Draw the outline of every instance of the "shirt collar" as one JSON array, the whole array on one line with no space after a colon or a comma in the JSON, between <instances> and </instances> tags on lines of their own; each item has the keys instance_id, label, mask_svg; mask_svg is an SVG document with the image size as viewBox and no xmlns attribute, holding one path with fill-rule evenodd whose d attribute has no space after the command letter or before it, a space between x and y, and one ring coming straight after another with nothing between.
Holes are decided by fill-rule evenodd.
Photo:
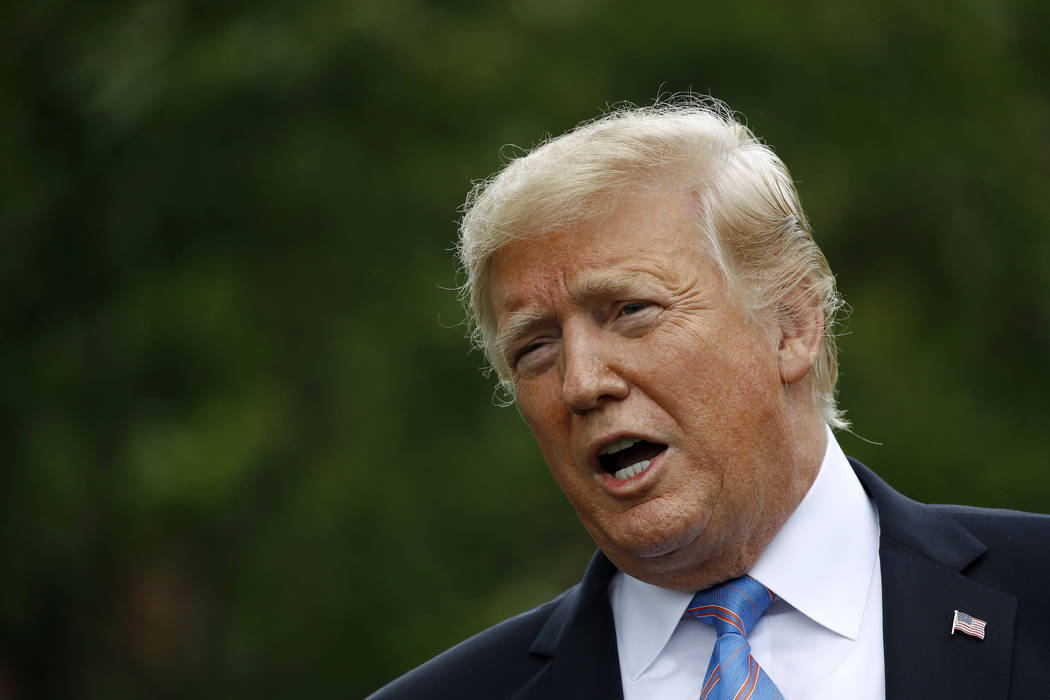
<instances>
[{"instance_id":1,"label":"shirt collar","mask_svg":"<svg viewBox=\"0 0 1050 700\"><path fill-rule=\"evenodd\" d=\"M876 512L829 428L828 442L821 468L807 495L754 565L750 573L798 611L834 632L854 640L858 637L878 551L879 537Z\"/></svg>"},{"instance_id":2,"label":"shirt collar","mask_svg":"<svg viewBox=\"0 0 1050 700\"><path fill-rule=\"evenodd\" d=\"M805 497L759 558L750 573L795 609L833 632L854 640L858 637L868 594L873 568L876 564L879 537L876 513L829 428L826 451L818 474ZM693 594L665 589L617 572L609 586L617 614L616 633L625 672L635 680L650 666L669 641Z\"/></svg>"}]
</instances>

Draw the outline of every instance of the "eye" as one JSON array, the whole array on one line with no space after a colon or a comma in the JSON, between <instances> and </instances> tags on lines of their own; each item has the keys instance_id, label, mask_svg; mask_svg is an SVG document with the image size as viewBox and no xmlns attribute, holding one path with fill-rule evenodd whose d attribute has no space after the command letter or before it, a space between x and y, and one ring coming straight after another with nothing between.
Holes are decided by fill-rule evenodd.
<instances>
[{"instance_id":1,"label":"eye","mask_svg":"<svg viewBox=\"0 0 1050 700\"><path fill-rule=\"evenodd\" d=\"M621 308L620 313L625 316L636 314L646 309L650 305L648 302L636 301L625 303Z\"/></svg>"},{"instance_id":2,"label":"eye","mask_svg":"<svg viewBox=\"0 0 1050 700\"><path fill-rule=\"evenodd\" d=\"M517 359L519 360L524 357L528 354L542 347L546 343L539 342L535 342L523 347L518 354Z\"/></svg>"},{"instance_id":3,"label":"eye","mask_svg":"<svg viewBox=\"0 0 1050 700\"><path fill-rule=\"evenodd\" d=\"M530 342L521 348L516 354L512 365L515 369L528 368L532 368L544 362L544 358L548 357L549 353L543 352L552 342L547 339Z\"/></svg>"},{"instance_id":4,"label":"eye","mask_svg":"<svg viewBox=\"0 0 1050 700\"><path fill-rule=\"evenodd\" d=\"M531 329L517 337L507 339L504 357L509 369L516 375L521 372L531 375L542 371L550 365L557 354L556 350L561 338L560 328L550 327L537 330Z\"/></svg>"}]
</instances>

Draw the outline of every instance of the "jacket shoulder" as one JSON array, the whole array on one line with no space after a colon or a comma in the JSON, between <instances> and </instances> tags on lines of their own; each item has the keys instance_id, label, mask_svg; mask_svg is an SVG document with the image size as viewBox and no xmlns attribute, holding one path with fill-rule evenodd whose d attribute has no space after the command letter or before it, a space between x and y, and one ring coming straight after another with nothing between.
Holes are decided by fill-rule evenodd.
<instances>
[{"instance_id":1,"label":"jacket shoulder","mask_svg":"<svg viewBox=\"0 0 1050 700\"><path fill-rule=\"evenodd\" d=\"M1036 551L1044 552L1050 537L1050 515L1031 513L1013 510L954 505L934 505L932 507L950 517L972 533L988 546L992 552L1001 552L1005 555L1031 556Z\"/></svg>"},{"instance_id":2,"label":"jacket shoulder","mask_svg":"<svg viewBox=\"0 0 1050 700\"><path fill-rule=\"evenodd\" d=\"M931 506L956 521L988 547L987 551L972 564L967 573L980 579L1001 576L1023 590L1026 574L1028 579L1040 578L1043 592L1046 585L1050 585L1050 564L1045 555L1050 538L1050 515L1023 512L1011 510L952 505Z\"/></svg>"},{"instance_id":3,"label":"jacket shoulder","mask_svg":"<svg viewBox=\"0 0 1050 700\"><path fill-rule=\"evenodd\" d=\"M532 653L530 649L541 630L554 612L566 599L576 595L578 584L545 604L506 620L462 642L391 682L372 695L369 700L393 700L403 698L482 698L495 700L510 697L542 668L548 659L543 655Z\"/></svg>"}]
</instances>

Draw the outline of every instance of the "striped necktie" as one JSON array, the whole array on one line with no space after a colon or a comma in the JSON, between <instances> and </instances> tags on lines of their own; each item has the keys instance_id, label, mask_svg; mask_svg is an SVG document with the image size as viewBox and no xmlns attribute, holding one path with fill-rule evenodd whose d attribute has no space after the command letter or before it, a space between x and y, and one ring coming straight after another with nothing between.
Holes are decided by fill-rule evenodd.
<instances>
[{"instance_id":1,"label":"striped necktie","mask_svg":"<svg viewBox=\"0 0 1050 700\"><path fill-rule=\"evenodd\" d=\"M746 637L774 599L774 593L750 576L744 576L696 593L685 613L715 627L718 635L700 695L701 700L774 700L782 697L781 693L751 655L751 649Z\"/></svg>"}]
</instances>

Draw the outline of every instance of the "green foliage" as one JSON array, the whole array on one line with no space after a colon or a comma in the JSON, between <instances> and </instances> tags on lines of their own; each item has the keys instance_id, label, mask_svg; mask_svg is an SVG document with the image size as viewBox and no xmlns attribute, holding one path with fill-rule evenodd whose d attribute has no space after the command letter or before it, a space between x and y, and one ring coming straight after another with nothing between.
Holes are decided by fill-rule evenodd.
<instances>
[{"instance_id":1,"label":"green foliage","mask_svg":"<svg viewBox=\"0 0 1050 700\"><path fill-rule=\"evenodd\" d=\"M0 697L358 697L467 635L552 596L579 577L592 546L554 485L514 408L495 408L477 356L466 351L451 256L457 209L472 181L499 168L503 144L529 145L597 114L607 104L692 88L727 99L787 161L853 313L842 335L842 398L858 433L881 447L844 435L845 447L915 498L1050 511L1045 452L1050 343L1050 96L1046 86L1048 5L1032 0L932 3L598 3L591 0L527 0L511 4L379 0L230 3L76 3L56 0L7 7L0 22L0 281L5 389L0 400L7 449L0 514Z\"/></svg>"}]
</instances>

